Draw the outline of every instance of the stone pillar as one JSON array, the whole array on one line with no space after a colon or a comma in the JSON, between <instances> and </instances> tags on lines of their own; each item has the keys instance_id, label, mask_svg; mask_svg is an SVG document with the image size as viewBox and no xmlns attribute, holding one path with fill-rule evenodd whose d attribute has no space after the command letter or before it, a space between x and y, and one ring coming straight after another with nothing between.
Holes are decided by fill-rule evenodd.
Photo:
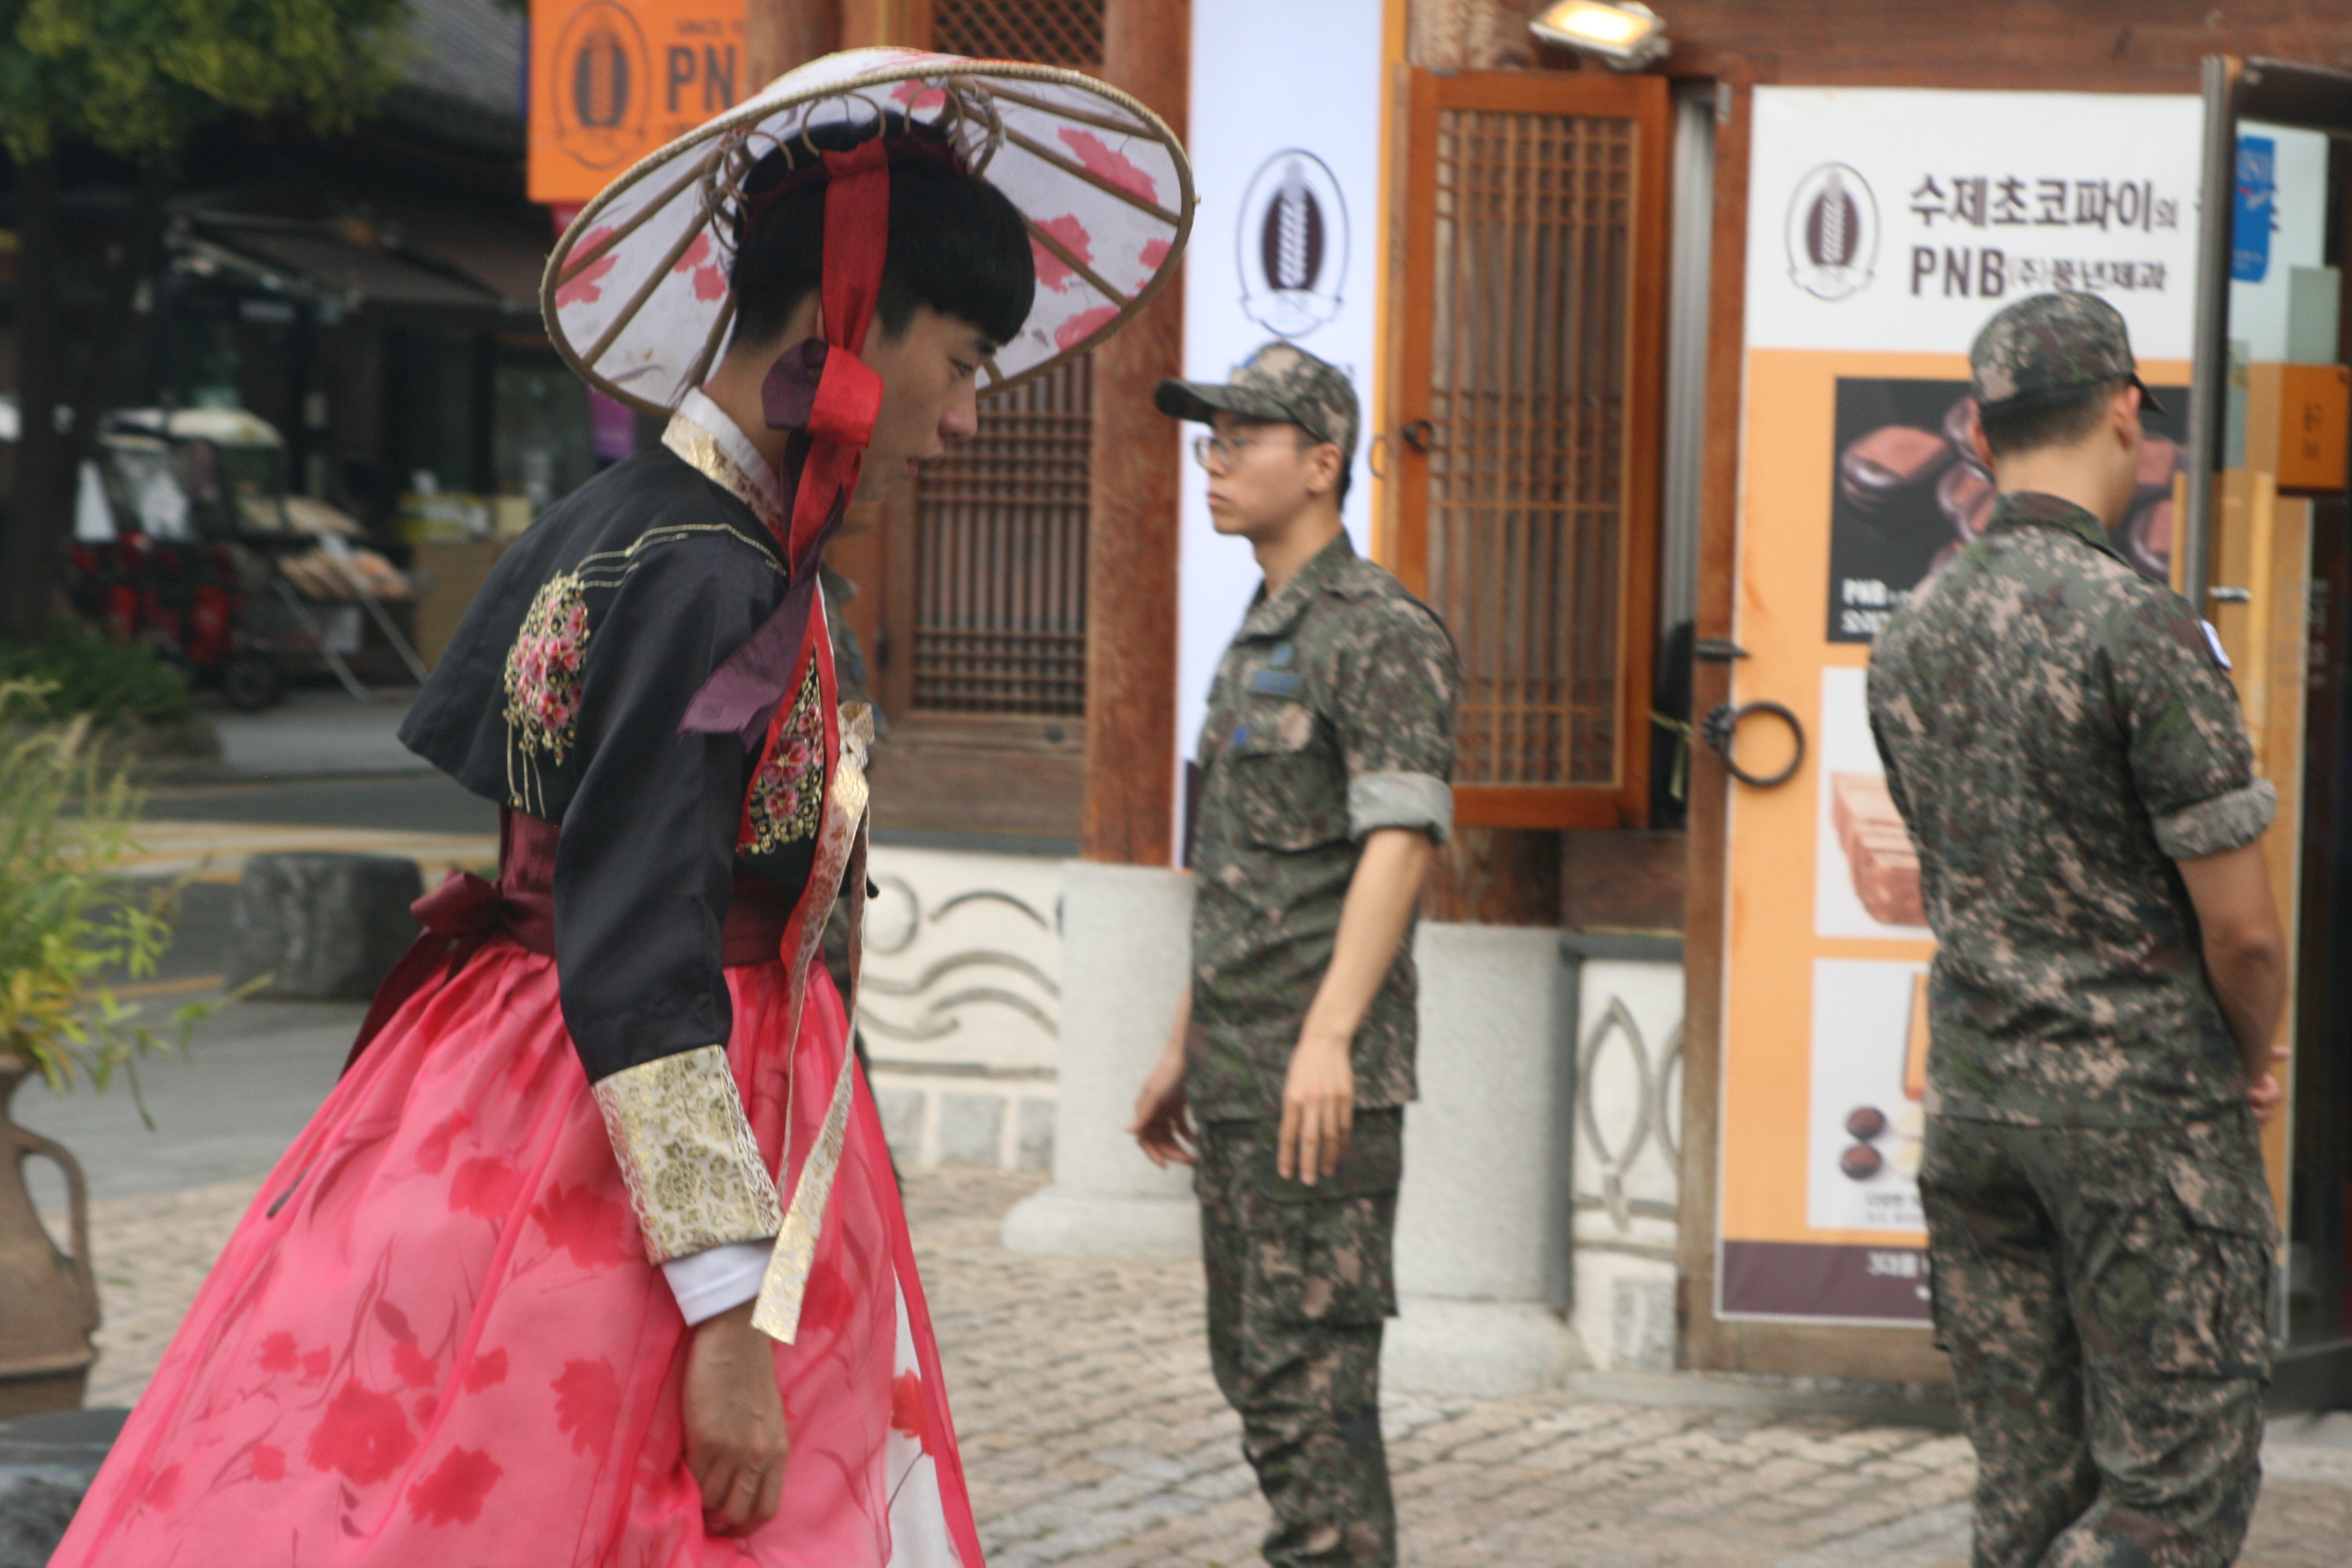
<instances>
[{"instance_id":1,"label":"stone pillar","mask_svg":"<svg viewBox=\"0 0 2352 1568\"><path fill-rule=\"evenodd\" d=\"M1573 1063L1567 981L1556 930L1423 922L1414 950L1420 975L1419 1102L1408 1109L1396 1247L1400 1318L1388 1326L1382 1377L1400 1392L1485 1396L1520 1394L1553 1386L1588 1362L1567 1322Z\"/></svg>"},{"instance_id":2,"label":"stone pillar","mask_svg":"<svg viewBox=\"0 0 2352 1568\"><path fill-rule=\"evenodd\" d=\"M1189 876L1161 868L1067 862L1063 900L1063 1010L1052 1184L1017 1205L1003 1223L1003 1242L1015 1251L1072 1257L1186 1258L1198 1254L1198 1215L1187 1170L1154 1168L1125 1132L1142 1079L1164 1047L1177 1001L1188 981L1192 886Z\"/></svg>"}]
</instances>

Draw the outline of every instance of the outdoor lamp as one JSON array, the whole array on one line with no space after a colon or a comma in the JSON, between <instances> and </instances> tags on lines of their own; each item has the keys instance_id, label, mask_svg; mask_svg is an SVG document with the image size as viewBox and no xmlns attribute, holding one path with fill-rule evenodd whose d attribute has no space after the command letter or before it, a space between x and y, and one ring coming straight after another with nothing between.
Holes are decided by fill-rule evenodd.
<instances>
[{"instance_id":1,"label":"outdoor lamp","mask_svg":"<svg viewBox=\"0 0 2352 1568\"><path fill-rule=\"evenodd\" d=\"M1529 24L1530 30L1543 41L1573 48L1601 58L1617 70L1641 69L1664 55L1669 46L1663 18L1637 0L1618 0L1612 4L1597 0L1563 0L1542 10Z\"/></svg>"}]
</instances>

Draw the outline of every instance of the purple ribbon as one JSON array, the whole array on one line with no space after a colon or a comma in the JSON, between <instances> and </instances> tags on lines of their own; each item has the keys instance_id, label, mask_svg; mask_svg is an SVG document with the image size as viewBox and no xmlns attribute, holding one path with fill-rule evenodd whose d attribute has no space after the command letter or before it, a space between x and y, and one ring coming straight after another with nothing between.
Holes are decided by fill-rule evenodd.
<instances>
[{"instance_id":1,"label":"purple ribbon","mask_svg":"<svg viewBox=\"0 0 2352 1568\"><path fill-rule=\"evenodd\" d=\"M681 733L736 734L748 752L762 747L770 720L789 691L812 613L824 551L841 528L848 497L837 496L826 520L798 559L790 562L789 586L782 603L743 645L730 656L694 695L680 726ZM762 382L763 418L770 428L792 431L780 468L784 516L788 518L813 442L807 427L830 345L813 337L783 351Z\"/></svg>"}]
</instances>

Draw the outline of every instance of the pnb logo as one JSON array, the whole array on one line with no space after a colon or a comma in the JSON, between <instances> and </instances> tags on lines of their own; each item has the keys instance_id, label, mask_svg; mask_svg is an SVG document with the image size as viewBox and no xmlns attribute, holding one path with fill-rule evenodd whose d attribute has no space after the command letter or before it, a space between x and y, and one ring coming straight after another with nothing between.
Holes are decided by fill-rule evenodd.
<instances>
[{"instance_id":1,"label":"pnb logo","mask_svg":"<svg viewBox=\"0 0 2352 1568\"><path fill-rule=\"evenodd\" d=\"M1282 338L1298 338L1332 320L1341 309L1349 237L1345 203L1336 178L1319 158L1301 149L1286 149L1269 156L1252 179L1244 196L1236 237L1244 311L1253 320Z\"/></svg>"},{"instance_id":2,"label":"pnb logo","mask_svg":"<svg viewBox=\"0 0 2352 1568\"><path fill-rule=\"evenodd\" d=\"M592 0L573 11L564 25L556 47L551 95L554 111L556 142L564 153L591 169L611 168L633 155L643 144L646 114L652 99L649 55L642 31L631 13L612 0Z\"/></svg>"},{"instance_id":3,"label":"pnb logo","mask_svg":"<svg viewBox=\"0 0 2352 1568\"><path fill-rule=\"evenodd\" d=\"M1826 163L1814 168L1798 184L1787 217L1787 247L1791 279L1801 289L1824 300L1840 300L1865 288L1872 279L1880 237L1879 218L1871 188L1860 174L1843 163Z\"/></svg>"}]
</instances>

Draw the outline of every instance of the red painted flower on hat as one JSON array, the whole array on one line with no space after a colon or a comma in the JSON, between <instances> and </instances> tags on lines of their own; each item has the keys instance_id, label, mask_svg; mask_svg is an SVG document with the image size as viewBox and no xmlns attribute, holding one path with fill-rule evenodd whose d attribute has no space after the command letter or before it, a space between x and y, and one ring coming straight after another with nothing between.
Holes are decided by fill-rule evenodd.
<instances>
[{"instance_id":1,"label":"red painted flower on hat","mask_svg":"<svg viewBox=\"0 0 2352 1568\"><path fill-rule=\"evenodd\" d=\"M410 1500L411 1513L418 1521L436 1525L474 1522L480 1515L486 1496L503 1474L503 1468L482 1449L453 1448L433 1472L412 1489Z\"/></svg>"},{"instance_id":2,"label":"red painted flower on hat","mask_svg":"<svg viewBox=\"0 0 2352 1568\"><path fill-rule=\"evenodd\" d=\"M1143 201L1157 203L1156 184L1152 178L1126 157L1089 132L1066 127L1058 134L1089 173Z\"/></svg>"},{"instance_id":3,"label":"red painted flower on hat","mask_svg":"<svg viewBox=\"0 0 2352 1568\"><path fill-rule=\"evenodd\" d=\"M616 248L608 251L583 268L571 273L558 288L554 298L558 310L575 304L598 302L602 297L601 281L618 262ZM592 249L615 232L610 227L601 227L589 231L572 251L572 257Z\"/></svg>"},{"instance_id":4,"label":"red painted flower on hat","mask_svg":"<svg viewBox=\"0 0 2352 1568\"><path fill-rule=\"evenodd\" d=\"M900 84L889 94L893 99L908 108L910 112L921 112L942 106L946 100L945 89L931 86L919 79L910 79Z\"/></svg>"},{"instance_id":5,"label":"red painted flower on hat","mask_svg":"<svg viewBox=\"0 0 2352 1568\"><path fill-rule=\"evenodd\" d=\"M682 275L691 272L694 290L697 300L707 302L723 298L728 289L728 281L723 268L716 262L709 259L712 248L709 233L699 233L672 269Z\"/></svg>"},{"instance_id":6,"label":"red painted flower on hat","mask_svg":"<svg viewBox=\"0 0 2352 1568\"><path fill-rule=\"evenodd\" d=\"M1068 351L1116 320L1119 312L1118 306L1103 305L1079 313L1064 321L1055 331L1055 339L1057 348Z\"/></svg>"},{"instance_id":7,"label":"red painted flower on hat","mask_svg":"<svg viewBox=\"0 0 2352 1568\"><path fill-rule=\"evenodd\" d=\"M402 1405L392 1396L351 1381L330 1402L319 1426L312 1432L306 1447L306 1458L315 1469L338 1471L360 1485L373 1484L390 1475L414 1450L415 1440Z\"/></svg>"},{"instance_id":8,"label":"red painted flower on hat","mask_svg":"<svg viewBox=\"0 0 2352 1568\"><path fill-rule=\"evenodd\" d=\"M1147 241L1140 248L1139 259L1146 268L1155 271L1166 262L1172 248L1171 240L1162 238Z\"/></svg>"},{"instance_id":9,"label":"red painted flower on hat","mask_svg":"<svg viewBox=\"0 0 2352 1568\"><path fill-rule=\"evenodd\" d=\"M1066 215L1039 222L1036 227L1080 263L1091 265L1093 258L1088 231L1075 215ZM1032 237L1032 250L1038 285L1058 292L1066 289L1076 271L1041 239Z\"/></svg>"}]
</instances>

